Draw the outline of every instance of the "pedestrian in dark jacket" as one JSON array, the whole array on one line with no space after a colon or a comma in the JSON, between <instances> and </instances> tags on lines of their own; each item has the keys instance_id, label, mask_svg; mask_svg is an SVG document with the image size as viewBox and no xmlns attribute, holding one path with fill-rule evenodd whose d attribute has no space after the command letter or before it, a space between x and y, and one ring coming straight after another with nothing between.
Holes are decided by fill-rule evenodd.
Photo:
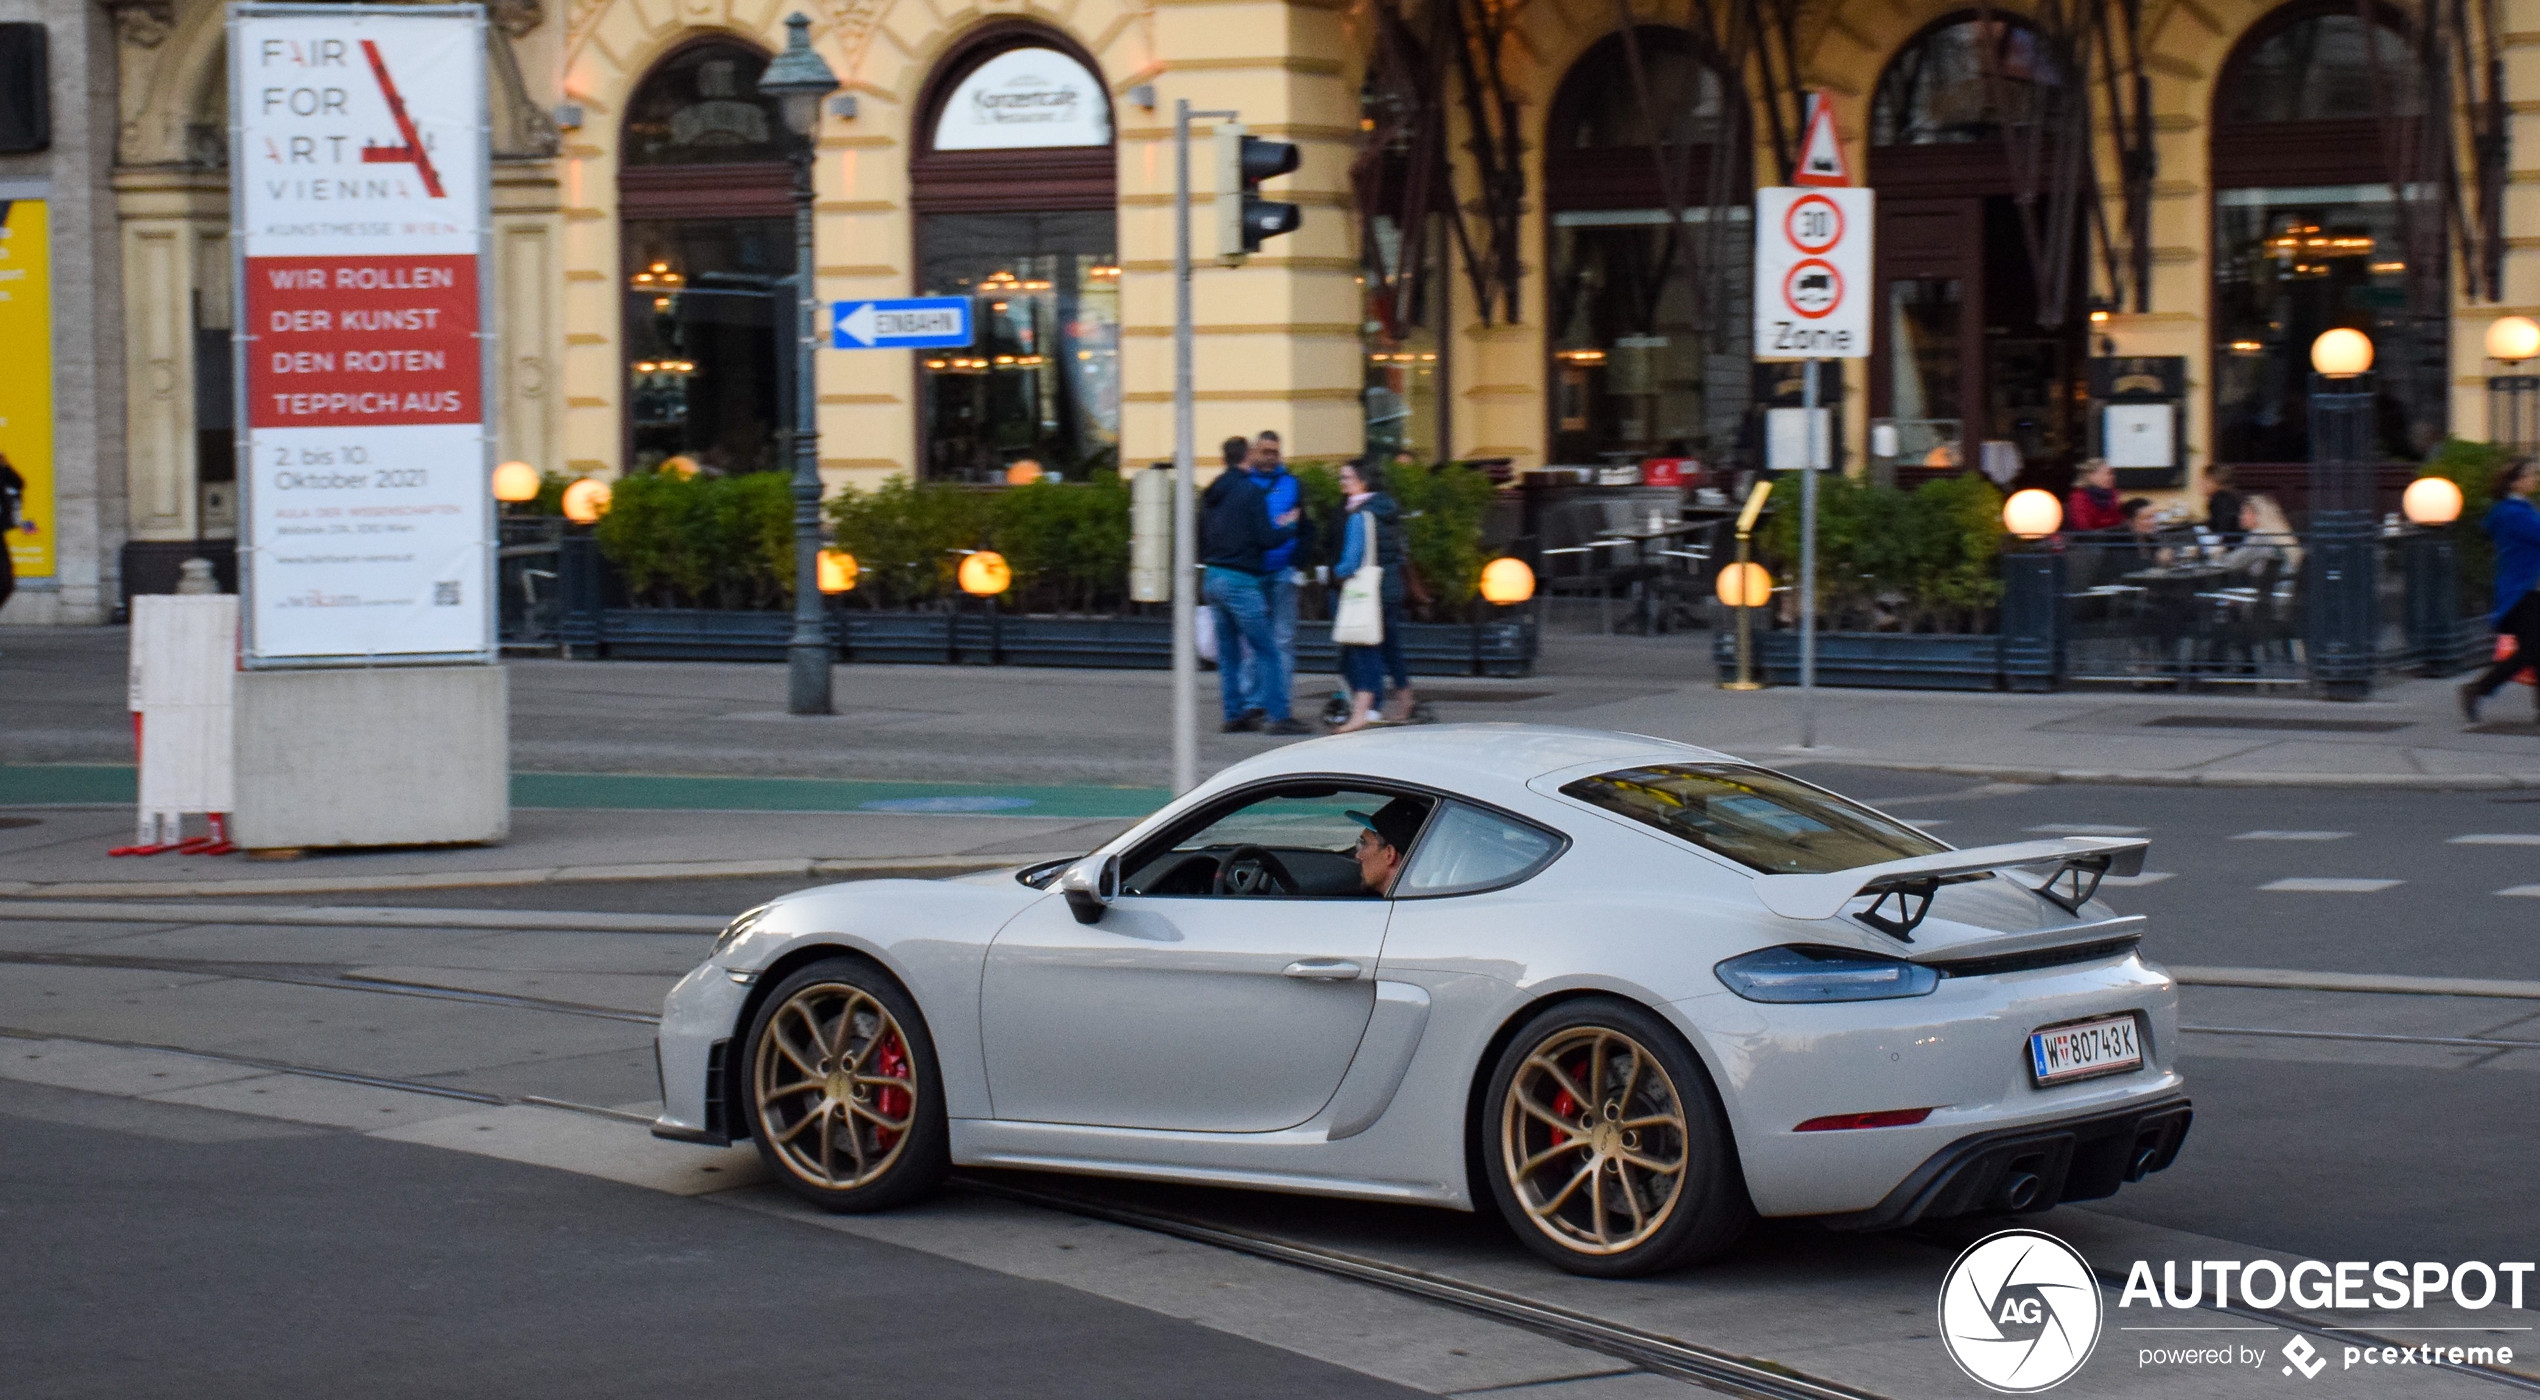
<instances>
[{"instance_id":1,"label":"pedestrian in dark jacket","mask_svg":"<svg viewBox=\"0 0 2540 1400\"><path fill-rule=\"evenodd\" d=\"M1282 733L1307 732L1292 718L1288 693L1272 693L1261 681L1275 670L1267 661L1276 654L1265 587L1269 552L1293 539L1295 517L1274 523L1260 482L1240 466L1222 471L1202 496L1203 595L1216 614L1224 733L1264 730ZM1261 663L1247 665L1246 649Z\"/></svg>"},{"instance_id":2,"label":"pedestrian in dark jacket","mask_svg":"<svg viewBox=\"0 0 2540 1400\"><path fill-rule=\"evenodd\" d=\"M2494 595L2490 621L2498 633L2515 637L2515 650L2458 690L2464 718L2476 724L2481 702L2521 671L2540 662L2540 594L2533 591L2540 586L2540 511L2530 499L2540 487L2540 463L2525 457L2507 465L2497 478L2497 500L2481 524L2496 546Z\"/></svg>"},{"instance_id":3,"label":"pedestrian in dark jacket","mask_svg":"<svg viewBox=\"0 0 2540 1400\"><path fill-rule=\"evenodd\" d=\"M0 454L0 607L4 607L14 593L15 581L10 539L17 532L18 514L25 489L25 481L4 454Z\"/></svg>"},{"instance_id":4,"label":"pedestrian in dark jacket","mask_svg":"<svg viewBox=\"0 0 2540 1400\"><path fill-rule=\"evenodd\" d=\"M1383 569L1379 590L1384 638L1378 645L1341 647L1341 672L1351 693L1349 718L1333 732L1350 732L1376 722L1388 678L1394 686L1385 718L1398 722L1409 720L1416 702L1403 649L1402 633L1407 621L1405 606L1407 546L1397 504L1381 490L1381 476L1370 466L1356 460L1341 467L1340 480L1348 512L1342 524L1342 553L1332 575L1336 585L1344 584L1368 559L1367 550L1372 535L1375 562Z\"/></svg>"},{"instance_id":5,"label":"pedestrian in dark jacket","mask_svg":"<svg viewBox=\"0 0 2540 1400\"><path fill-rule=\"evenodd\" d=\"M1266 550L1263 589L1274 646L1268 656L1248 658L1248 664L1262 666L1266 673L1254 679L1257 693L1291 694L1296 665L1295 642L1298 618L1298 591L1302 580L1295 563L1312 549L1311 525L1301 512L1302 487L1283 460L1281 439L1275 431L1264 431L1253 440L1246 465L1262 488L1272 521L1293 520L1295 530L1287 542ZM1305 726L1291 720L1292 730L1270 723L1271 732L1308 732Z\"/></svg>"}]
</instances>

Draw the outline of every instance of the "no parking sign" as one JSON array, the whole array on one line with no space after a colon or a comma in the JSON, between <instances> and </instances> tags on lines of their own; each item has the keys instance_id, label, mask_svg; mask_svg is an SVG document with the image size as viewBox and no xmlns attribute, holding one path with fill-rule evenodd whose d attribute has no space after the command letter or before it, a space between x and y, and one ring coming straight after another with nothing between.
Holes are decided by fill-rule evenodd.
<instances>
[{"instance_id":1,"label":"no parking sign","mask_svg":"<svg viewBox=\"0 0 2540 1400\"><path fill-rule=\"evenodd\" d=\"M1771 360L1853 358L1867 357L1870 338L1870 261L1873 191L1862 188L1763 187L1757 191L1756 221L1755 358Z\"/></svg>"}]
</instances>

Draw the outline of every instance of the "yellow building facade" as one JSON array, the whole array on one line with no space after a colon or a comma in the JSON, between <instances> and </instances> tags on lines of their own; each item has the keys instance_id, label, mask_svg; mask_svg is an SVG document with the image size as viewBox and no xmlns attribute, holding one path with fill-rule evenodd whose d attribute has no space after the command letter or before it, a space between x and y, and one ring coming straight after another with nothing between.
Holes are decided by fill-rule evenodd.
<instances>
[{"instance_id":1,"label":"yellow building facade","mask_svg":"<svg viewBox=\"0 0 2540 1400\"><path fill-rule=\"evenodd\" d=\"M817 131L815 244L820 300L970 295L988 332L970 352L821 351L818 386L821 471L833 487L891 478L992 479L1022 460L1068 475L1170 456L1174 104L1239 111L1253 134L1298 144L1303 166L1267 191L1303 207L1305 225L1234 269L1215 264L1207 122L1194 146L1198 423L1203 460L1222 437L1275 429L1293 457L1339 457L1377 446L1516 466L1685 453L1730 466L1765 456L1752 406L1776 387L1750 363L1743 218L1722 190L1774 182L1778 150L1760 104L1801 84L1830 94L1853 175L1881 189L1877 346L1843 370L1842 441L1855 468L1885 446L1875 420L2017 451L2022 476L2045 480L2093 450L2090 360L2175 358L2185 475L2138 481L2190 493L2213 461L2297 462L2298 336L2313 322L2381 318L2392 453L2488 431L2483 330L2499 314L2540 310L2539 110L2540 0L2504 0L2498 33L2508 138L2495 296L2468 294L2460 229L2403 214L2475 186L2459 124L2475 92L2454 83L2452 172L2440 190L2348 138L2311 143L2279 180L2250 164L2272 132L2375 132L2392 109L2357 109L2352 71L2284 72L2288 53L2364 43L2364 67L2384 60L2352 6L2148 0L2139 34L2153 174L2139 223L2125 216L2123 123L2096 108L2083 212L2060 326L2038 331L2021 185L1999 127L2037 89L2068 85L2022 46L2020 13L1933 0L1840 0L1797 10L1785 69L1769 50L1727 86L1657 25L1620 41L1615 7L1581 0L1463 0L1452 32L1421 10L1355 0L959 5L940 0L502 0L492 11L500 450L551 472L609 477L682 454L733 470L772 465L778 388L766 296L793 258L776 133L750 87L798 3L842 86ZM198 539L228 536L226 91L221 7L206 0L115 0L118 111L113 180L123 286L126 590L150 589ZM1066 131L980 136L985 114L1064 109ZM2444 260L2430 282L2410 282L2401 244ZM1907 432L1906 467L1945 461Z\"/></svg>"}]
</instances>

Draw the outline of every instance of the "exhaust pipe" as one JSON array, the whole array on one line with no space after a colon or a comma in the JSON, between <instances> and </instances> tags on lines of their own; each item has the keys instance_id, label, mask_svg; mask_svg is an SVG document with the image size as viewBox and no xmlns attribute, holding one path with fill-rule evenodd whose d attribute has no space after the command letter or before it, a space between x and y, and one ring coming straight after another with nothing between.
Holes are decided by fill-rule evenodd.
<instances>
[{"instance_id":1,"label":"exhaust pipe","mask_svg":"<svg viewBox=\"0 0 2540 1400\"><path fill-rule=\"evenodd\" d=\"M2138 1149L2132 1159L2125 1178L2129 1182L2138 1182L2151 1173L2160 1153L2159 1145L2155 1145Z\"/></svg>"},{"instance_id":2,"label":"exhaust pipe","mask_svg":"<svg viewBox=\"0 0 2540 1400\"><path fill-rule=\"evenodd\" d=\"M1995 1194L1996 1204L2001 1208L2016 1212L2028 1210L2036 1203L2043 1183L2036 1174L2028 1172L2014 1172L2007 1175Z\"/></svg>"}]
</instances>

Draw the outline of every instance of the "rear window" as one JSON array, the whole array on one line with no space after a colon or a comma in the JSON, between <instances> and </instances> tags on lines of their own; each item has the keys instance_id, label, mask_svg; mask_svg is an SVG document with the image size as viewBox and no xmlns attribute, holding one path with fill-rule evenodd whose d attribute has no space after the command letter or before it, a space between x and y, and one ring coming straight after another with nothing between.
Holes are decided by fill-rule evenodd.
<instances>
[{"instance_id":1,"label":"rear window","mask_svg":"<svg viewBox=\"0 0 2540 1400\"><path fill-rule=\"evenodd\" d=\"M1930 838L1863 807L1767 770L1738 764L1675 764L1632 768L1574 781L1561 789L1564 794L1627 817L1769 874L1818 874L1936 853L1949 849Z\"/></svg>"}]
</instances>

